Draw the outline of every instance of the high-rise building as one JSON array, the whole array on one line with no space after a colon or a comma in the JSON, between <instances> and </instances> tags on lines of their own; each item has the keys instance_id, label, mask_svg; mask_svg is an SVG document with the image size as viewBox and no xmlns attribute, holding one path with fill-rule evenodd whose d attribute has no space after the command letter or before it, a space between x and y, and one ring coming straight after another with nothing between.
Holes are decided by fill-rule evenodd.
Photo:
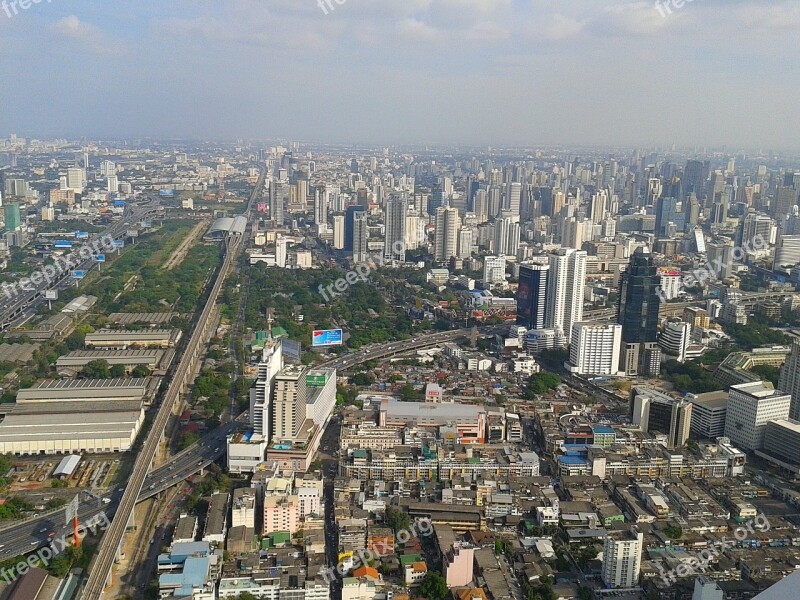
<instances>
[{"instance_id":1,"label":"high-rise building","mask_svg":"<svg viewBox=\"0 0 800 600\"><path fill-rule=\"evenodd\" d=\"M679 232L683 232L685 228L685 214L678 210L678 202L676 198L672 197L660 197L656 203L656 220L655 235L658 237L671 237L671 226L674 226L675 231Z\"/></svg>"},{"instance_id":2,"label":"high-rise building","mask_svg":"<svg viewBox=\"0 0 800 600\"><path fill-rule=\"evenodd\" d=\"M442 183L437 183L432 186L431 193L428 204L428 215L435 215L438 209L444 206L444 193Z\"/></svg>"},{"instance_id":3,"label":"high-rise building","mask_svg":"<svg viewBox=\"0 0 800 600\"><path fill-rule=\"evenodd\" d=\"M726 415L725 434L740 449L751 451L763 449L766 426L769 421L788 418L790 413L791 397L788 393L774 389L771 383L760 381L734 385L729 390L729 396Z\"/></svg>"},{"instance_id":4,"label":"high-rise building","mask_svg":"<svg viewBox=\"0 0 800 600\"><path fill-rule=\"evenodd\" d=\"M746 214L742 220L741 230L739 243L740 247L750 249L761 249L766 254L768 254L768 244L771 237L771 232L773 223L771 218L768 215L751 211Z\"/></svg>"},{"instance_id":5,"label":"high-rise building","mask_svg":"<svg viewBox=\"0 0 800 600\"><path fill-rule=\"evenodd\" d=\"M545 327L555 331L557 342L563 346L568 343L573 323L582 321L583 315L583 300L586 277L587 252L563 248L548 256L549 260L550 271L547 286L547 311Z\"/></svg>"},{"instance_id":6,"label":"high-rise building","mask_svg":"<svg viewBox=\"0 0 800 600\"><path fill-rule=\"evenodd\" d=\"M291 440L297 435L305 418L306 392L306 368L298 365L291 365L282 369L274 378L274 388L272 405L273 441Z\"/></svg>"},{"instance_id":7,"label":"high-rise building","mask_svg":"<svg viewBox=\"0 0 800 600\"><path fill-rule=\"evenodd\" d=\"M505 281L506 269L506 258L504 254L499 256L488 256L484 258L484 269L483 278L484 284L489 285Z\"/></svg>"},{"instance_id":8,"label":"high-rise building","mask_svg":"<svg viewBox=\"0 0 800 600\"><path fill-rule=\"evenodd\" d=\"M604 539L604 545L602 571L602 580L608 588L631 588L637 586L640 574L641 558L643 543L643 534L633 527L618 537L610 534Z\"/></svg>"},{"instance_id":9,"label":"high-rise building","mask_svg":"<svg viewBox=\"0 0 800 600\"><path fill-rule=\"evenodd\" d=\"M715 267L716 271L713 275L720 279L728 279L733 273L733 251L734 247L732 241L725 238L719 238L712 242L707 244L707 252L708 262Z\"/></svg>"},{"instance_id":10,"label":"high-rise building","mask_svg":"<svg viewBox=\"0 0 800 600\"><path fill-rule=\"evenodd\" d=\"M525 327L530 330L544 329L546 315L548 278L550 268L549 264L520 265L519 282L517 294L517 324Z\"/></svg>"},{"instance_id":11,"label":"high-rise building","mask_svg":"<svg viewBox=\"0 0 800 600\"><path fill-rule=\"evenodd\" d=\"M276 238L276 255L275 253L276 266L280 268L286 268L287 260L288 256L287 252L288 246L288 239L281 235L277 235Z\"/></svg>"},{"instance_id":12,"label":"high-rise building","mask_svg":"<svg viewBox=\"0 0 800 600\"><path fill-rule=\"evenodd\" d=\"M591 206L591 221L595 224L600 224L602 223L609 208L609 201L608 192L605 190L599 190L598 192L592 195Z\"/></svg>"},{"instance_id":13,"label":"high-rise building","mask_svg":"<svg viewBox=\"0 0 800 600\"><path fill-rule=\"evenodd\" d=\"M628 375L645 375L658 374L660 370L660 351L657 343L658 339L659 309L660 303L659 290L660 280L657 268L649 249L645 246L636 249L626 272L622 274L620 284L618 314L618 323L622 325L622 348L620 370Z\"/></svg>"},{"instance_id":14,"label":"high-rise building","mask_svg":"<svg viewBox=\"0 0 800 600\"><path fill-rule=\"evenodd\" d=\"M287 206L289 195L289 187L286 183L273 179L270 183L270 219L276 227L281 227L284 223L284 214Z\"/></svg>"},{"instance_id":15,"label":"high-rise building","mask_svg":"<svg viewBox=\"0 0 800 600\"><path fill-rule=\"evenodd\" d=\"M792 209L797 203L797 190L793 187L780 186L776 190L774 200L771 209L772 216L777 219L790 215L792 213Z\"/></svg>"},{"instance_id":16,"label":"high-rise building","mask_svg":"<svg viewBox=\"0 0 800 600\"><path fill-rule=\"evenodd\" d=\"M367 247L369 235L367 213L363 211L354 213L353 228L353 249L352 254L354 263L361 263L368 261Z\"/></svg>"},{"instance_id":17,"label":"high-rise building","mask_svg":"<svg viewBox=\"0 0 800 600\"><path fill-rule=\"evenodd\" d=\"M67 168L67 173L66 180L68 189L72 189L77 194L83 194L86 184L86 169L78 167Z\"/></svg>"},{"instance_id":18,"label":"high-rise building","mask_svg":"<svg viewBox=\"0 0 800 600\"><path fill-rule=\"evenodd\" d=\"M3 205L5 228L7 232L12 232L20 230L21 223L20 208L18 202L9 202Z\"/></svg>"},{"instance_id":19,"label":"high-rise building","mask_svg":"<svg viewBox=\"0 0 800 600\"><path fill-rule=\"evenodd\" d=\"M693 227L698 226L700 214L700 204L696 195L693 191L686 198L683 203L684 217L684 229L687 233L695 228Z\"/></svg>"},{"instance_id":20,"label":"high-rise building","mask_svg":"<svg viewBox=\"0 0 800 600\"><path fill-rule=\"evenodd\" d=\"M659 346L666 354L674 356L678 362L685 362L690 342L692 329L692 324L679 320L670 320L663 325L658 341Z\"/></svg>"},{"instance_id":21,"label":"high-rise building","mask_svg":"<svg viewBox=\"0 0 800 600\"><path fill-rule=\"evenodd\" d=\"M271 402L274 378L279 373L283 366L282 351L282 344L280 340L274 342L270 336L262 352L262 358L258 365L256 382L250 390L250 424L256 434L261 435L264 439L269 440L272 432L271 415Z\"/></svg>"},{"instance_id":22,"label":"high-rise building","mask_svg":"<svg viewBox=\"0 0 800 600\"><path fill-rule=\"evenodd\" d=\"M577 322L572 324L572 332L570 344L570 359L567 367L569 371L578 375L593 375L600 376L617 374L619 367L619 359L622 327L617 324L609 324L586 322Z\"/></svg>"},{"instance_id":23,"label":"high-rise building","mask_svg":"<svg viewBox=\"0 0 800 600\"><path fill-rule=\"evenodd\" d=\"M789 417L794 420L800 421L800 341L796 337L793 343L791 352L783 366L780 376L778 385L778 389L790 394L791 398Z\"/></svg>"},{"instance_id":24,"label":"high-rise building","mask_svg":"<svg viewBox=\"0 0 800 600\"><path fill-rule=\"evenodd\" d=\"M521 183L513 182L508 185L507 189L506 204L505 208L512 216L520 216L521 197L522 189Z\"/></svg>"},{"instance_id":25,"label":"high-rise building","mask_svg":"<svg viewBox=\"0 0 800 600\"><path fill-rule=\"evenodd\" d=\"M389 198L386 204L384 256L392 260L405 261L406 218L408 203L404 195L400 196L395 195Z\"/></svg>"},{"instance_id":26,"label":"high-rise building","mask_svg":"<svg viewBox=\"0 0 800 600\"><path fill-rule=\"evenodd\" d=\"M441 207L436 210L435 217L435 231L434 254L435 261L441 263L448 261L453 257L457 255L457 248L458 232L460 224L460 220L456 209L447 207Z\"/></svg>"},{"instance_id":27,"label":"high-rise building","mask_svg":"<svg viewBox=\"0 0 800 600\"><path fill-rule=\"evenodd\" d=\"M630 393L630 400L631 422L645 432L666 434L668 448L679 448L685 445L690 435L692 418L693 404L684 399L677 399L667 395L653 388L642 386L634 386Z\"/></svg>"},{"instance_id":28,"label":"high-rise building","mask_svg":"<svg viewBox=\"0 0 800 600\"><path fill-rule=\"evenodd\" d=\"M693 592L691 600L724 600L724 593L716 581L707 576L701 575L695 579Z\"/></svg>"},{"instance_id":29,"label":"high-rise building","mask_svg":"<svg viewBox=\"0 0 800 600\"><path fill-rule=\"evenodd\" d=\"M696 438L714 440L724 436L726 416L727 412L728 394L725 390L699 394L687 394L686 398L693 406L692 413L691 432Z\"/></svg>"},{"instance_id":30,"label":"high-rise building","mask_svg":"<svg viewBox=\"0 0 800 600\"><path fill-rule=\"evenodd\" d=\"M329 196L323 188L317 187L314 192L314 223L319 226L323 226L327 224L329 207L328 200Z\"/></svg>"},{"instance_id":31,"label":"high-rise building","mask_svg":"<svg viewBox=\"0 0 800 600\"><path fill-rule=\"evenodd\" d=\"M469 258L471 256L474 237L474 228L463 227L459 232L458 237L458 250L457 254L458 258L465 259Z\"/></svg>"},{"instance_id":32,"label":"high-rise building","mask_svg":"<svg viewBox=\"0 0 800 600\"><path fill-rule=\"evenodd\" d=\"M342 250L345 245L345 215L334 215L333 220L333 249Z\"/></svg>"},{"instance_id":33,"label":"high-rise building","mask_svg":"<svg viewBox=\"0 0 800 600\"><path fill-rule=\"evenodd\" d=\"M362 213L366 210L363 206L357 205L348 206L345 216L344 250L351 253L353 252L354 227L355 215L358 213Z\"/></svg>"},{"instance_id":34,"label":"high-rise building","mask_svg":"<svg viewBox=\"0 0 800 600\"><path fill-rule=\"evenodd\" d=\"M107 192L112 193L117 193L119 188L119 184L117 175L109 175L107 178Z\"/></svg>"}]
</instances>

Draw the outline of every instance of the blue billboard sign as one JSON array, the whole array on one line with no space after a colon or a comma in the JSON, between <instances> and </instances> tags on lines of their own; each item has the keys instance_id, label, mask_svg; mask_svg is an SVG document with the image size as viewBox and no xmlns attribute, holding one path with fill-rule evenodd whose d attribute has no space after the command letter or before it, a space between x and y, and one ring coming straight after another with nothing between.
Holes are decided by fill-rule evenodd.
<instances>
[{"instance_id":1,"label":"blue billboard sign","mask_svg":"<svg viewBox=\"0 0 800 600\"><path fill-rule=\"evenodd\" d=\"M124 241L122 240L114 240L113 243L114 248L118 248L117 249L125 247L124 246Z\"/></svg>"},{"instance_id":2,"label":"blue billboard sign","mask_svg":"<svg viewBox=\"0 0 800 600\"><path fill-rule=\"evenodd\" d=\"M103 254L100 254L96 255L95 259L98 263L102 263L106 261L105 255Z\"/></svg>"},{"instance_id":3,"label":"blue billboard sign","mask_svg":"<svg viewBox=\"0 0 800 600\"><path fill-rule=\"evenodd\" d=\"M57 240L54 244L55 249L56 248L71 248L73 247L73 243L69 241L65 240Z\"/></svg>"},{"instance_id":4,"label":"blue billboard sign","mask_svg":"<svg viewBox=\"0 0 800 600\"><path fill-rule=\"evenodd\" d=\"M114 206L117 207L124 207L126 204L127 203L123 200L115 200L114 202Z\"/></svg>"},{"instance_id":5,"label":"blue billboard sign","mask_svg":"<svg viewBox=\"0 0 800 600\"><path fill-rule=\"evenodd\" d=\"M150 228L152 227L152 223L151 221L143 220L141 223L142 228Z\"/></svg>"},{"instance_id":6,"label":"blue billboard sign","mask_svg":"<svg viewBox=\"0 0 800 600\"><path fill-rule=\"evenodd\" d=\"M72 272L72 277L75 279L81 279L85 276L85 272L81 270L76 270Z\"/></svg>"},{"instance_id":7,"label":"blue billboard sign","mask_svg":"<svg viewBox=\"0 0 800 600\"><path fill-rule=\"evenodd\" d=\"M159 190L159 195L165 197L170 197L174 196L174 190L172 189L163 189Z\"/></svg>"},{"instance_id":8,"label":"blue billboard sign","mask_svg":"<svg viewBox=\"0 0 800 600\"><path fill-rule=\"evenodd\" d=\"M82 232L78 231L80 232L76 232L75 235L77 239L88 239L89 237L89 233L87 232Z\"/></svg>"},{"instance_id":9,"label":"blue billboard sign","mask_svg":"<svg viewBox=\"0 0 800 600\"><path fill-rule=\"evenodd\" d=\"M342 329L337 329L333 330L315 330L312 334L312 347L321 347L337 345L341 345L343 342L343 333Z\"/></svg>"}]
</instances>

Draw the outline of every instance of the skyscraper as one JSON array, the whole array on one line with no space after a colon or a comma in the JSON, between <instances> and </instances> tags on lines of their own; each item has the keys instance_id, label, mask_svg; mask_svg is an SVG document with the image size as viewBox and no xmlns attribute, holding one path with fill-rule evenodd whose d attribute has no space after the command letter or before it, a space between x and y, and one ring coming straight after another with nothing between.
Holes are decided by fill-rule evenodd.
<instances>
[{"instance_id":1,"label":"skyscraper","mask_svg":"<svg viewBox=\"0 0 800 600\"><path fill-rule=\"evenodd\" d=\"M263 350L261 360L258 365L256 382L250 390L250 424L255 432L269 441L272 431L271 418L271 410L272 388L275 376L279 373L283 366L281 340L273 341L270 336Z\"/></svg>"},{"instance_id":2,"label":"skyscraper","mask_svg":"<svg viewBox=\"0 0 800 600\"><path fill-rule=\"evenodd\" d=\"M660 197L656 203L656 216L655 235L658 237L671 237L670 233L670 224L674 225L675 231L682 232L685 227L685 215L677 210L678 202L676 198L672 197Z\"/></svg>"},{"instance_id":3,"label":"skyscraper","mask_svg":"<svg viewBox=\"0 0 800 600\"><path fill-rule=\"evenodd\" d=\"M270 219L276 227L281 227L284 223L284 211L286 210L289 194L289 188L288 184L273 179L270 183Z\"/></svg>"},{"instance_id":4,"label":"skyscraper","mask_svg":"<svg viewBox=\"0 0 800 600\"><path fill-rule=\"evenodd\" d=\"M573 373L580 375L615 375L619 367L619 358L621 342L621 326L617 324L586 322L577 322L572 325L570 348L570 359L567 368Z\"/></svg>"},{"instance_id":5,"label":"skyscraper","mask_svg":"<svg viewBox=\"0 0 800 600\"><path fill-rule=\"evenodd\" d=\"M333 249L342 250L345 244L345 215L334 215L333 220Z\"/></svg>"},{"instance_id":6,"label":"skyscraper","mask_svg":"<svg viewBox=\"0 0 800 600\"><path fill-rule=\"evenodd\" d=\"M390 197L386 204L385 219L385 235L384 256L390 259L405 262L405 256L406 217L408 204L404 194L401 196L397 195Z\"/></svg>"},{"instance_id":7,"label":"skyscraper","mask_svg":"<svg viewBox=\"0 0 800 600\"><path fill-rule=\"evenodd\" d=\"M324 188L316 187L314 193L314 223L317 225L326 225L328 220L328 212L329 208L328 201L329 196Z\"/></svg>"},{"instance_id":8,"label":"skyscraper","mask_svg":"<svg viewBox=\"0 0 800 600\"><path fill-rule=\"evenodd\" d=\"M545 325L548 280L550 268L549 264L520 265L519 282L517 297L517 324L530 329L543 329Z\"/></svg>"},{"instance_id":9,"label":"skyscraper","mask_svg":"<svg viewBox=\"0 0 800 600\"><path fill-rule=\"evenodd\" d=\"M306 386L305 368L297 365L292 365L284 368L274 378L272 409L272 417L273 427L272 438L277 441L288 440L296 436L305 418Z\"/></svg>"},{"instance_id":10,"label":"skyscraper","mask_svg":"<svg viewBox=\"0 0 800 600\"><path fill-rule=\"evenodd\" d=\"M458 230L460 225L460 221L457 210L449 207L441 207L436 210L435 221L435 232L434 255L435 261L441 263L445 262L457 254L457 248Z\"/></svg>"},{"instance_id":11,"label":"skyscraper","mask_svg":"<svg viewBox=\"0 0 800 600\"><path fill-rule=\"evenodd\" d=\"M345 216L344 250L353 253L354 220L357 213L362 213L366 210L363 206L357 205L348 206Z\"/></svg>"},{"instance_id":12,"label":"skyscraper","mask_svg":"<svg viewBox=\"0 0 800 600\"><path fill-rule=\"evenodd\" d=\"M621 355L620 371L628 375L654 375L660 372L660 350L657 344L660 300L659 291L660 279L649 247L638 247L632 256L627 272L622 274L619 294L618 323L623 326L622 335L623 348Z\"/></svg>"},{"instance_id":13,"label":"skyscraper","mask_svg":"<svg viewBox=\"0 0 800 600\"><path fill-rule=\"evenodd\" d=\"M353 230L353 249L352 254L354 263L361 263L368 261L367 248L367 244L369 235L368 228L368 221L366 212L361 211L354 213Z\"/></svg>"},{"instance_id":14,"label":"skyscraper","mask_svg":"<svg viewBox=\"0 0 800 600\"><path fill-rule=\"evenodd\" d=\"M556 342L562 345L567 345L571 334L572 324L583 320L583 299L586 276L586 270L587 252L572 249L562 248L548 256L550 271L547 286L547 310L545 327L555 331Z\"/></svg>"},{"instance_id":15,"label":"skyscraper","mask_svg":"<svg viewBox=\"0 0 800 600\"><path fill-rule=\"evenodd\" d=\"M20 230L21 223L20 208L18 202L9 202L3 205L5 228L7 232L12 232Z\"/></svg>"},{"instance_id":16,"label":"skyscraper","mask_svg":"<svg viewBox=\"0 0 800 600\"><path fill-rule=\"evenodd\" d=\"M789 417L791 401L791 396L787 393L774 389L771 383L762 381L745 383L730 386L726 416L725 435L739 448L748 451L759 450L763 448L765 434L768 422Z\"/></svg>"}]
</instances>

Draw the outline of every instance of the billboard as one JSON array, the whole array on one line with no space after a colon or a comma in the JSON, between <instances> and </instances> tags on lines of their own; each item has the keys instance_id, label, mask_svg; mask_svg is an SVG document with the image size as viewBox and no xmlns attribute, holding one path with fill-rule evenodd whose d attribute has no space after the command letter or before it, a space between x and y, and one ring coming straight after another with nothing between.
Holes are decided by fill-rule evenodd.
<instances>
[{"instance_id":1,"label":"billboard","mask_svg":"<svg viewBox=\"0 0 800 600\"><path fill-rule=\"evenodd\" d=\"M309 387L324 387L326 383L328 378L326 374L322 373L312 373L306 376L306 385Z\"/></svg>"},{"instance_id":2,"label":"billboard","mask_svg":"<svg viewBox=\"0 0 800 600\"><path fill-rule=\"evenodd\" d=\"M145 229L153 227L152 226L152 222L147 220L142 220L141 223L142 228L146 228Z\"/></svg>"},{"instance_id":3,"label":"billboard","mask_svg":"<svg viewBox=\"0 0 800 600\"><path fill-rule=\"evenodd\" d=\"M77 270L73 271L72 276L75 279L82 279L86 273L82 270Z\"/></svg>"},{"instance_id":4,"label":"billboard","mask_svg":"<svg viewBox=\"0 0 800 600\"><path fill-rule=\"evenodd\" d=\"M315 330L312 334L312 347L321 347L337 345L341 345L343 341L342 329L335 329L333 330Z\"/></svg>"},{"instance_id":5,"label":"billboard","mask_svg":"<svg viewBox=\"0 0 800 600\"><path fill-rule=\"evenodd\" d=\"M87 232L81 232L79 231L75 233L75 237L78 239L88 239L89 237L89 233Z\"/></svg>"},{"instance_id":6,"label":"billboard","mask_svg":"<svg viewBox=\"0 0 800 600\"><path fill-rule=\"evenodd\" d=\"M44 298L47 300L57 300L58 298L58 290L45 290L44 293Z\"/></svg>"},{"instance_id":7,"label":"billboard","mask_svg":"<svg viewBox=\"0 0 800 600\"><path fill-rule=\"evenodd\" d=\"M105 262L106 261L105 256L104 254L98 254L97 256L96 254L95 260L99 263Z\"/></svg>"},{"instance_id":8,"label":"billboard","mask_svg":"<svg viewBox=\"0 0 800 600\"><path fill-rule=\"evenodd\" d=\"M65 240L57 240L54 244L55 249L56 248L71 248L73 247L73 243L69 241Z\"/></svg>"},{"instance_id":9,"label":"billboard","mask_svg":"<svg viewBox=\"0 0 800 600\"><path fill-rule=\"evenodd\" d=\"M114 240L113 243L114 248L123 248L124 246L124 241L122 240Z\"/></svg>"},{"instance_id":10,"label":"billboard","mask_svg":"<svg viewBox=\"0 0 800 600\"><path fill-rule=\"evenodd\" d=\"M172 189L163 189L159 190L159 195L163 197L173 197L174 195L174 190Z\"/></svg>"},{"instance_id":11,"label":"billboard","mask_svg":"<svg viewBox=\"0 0 800 600\"><path fill-rule=\"evenodd\" d=\"M266 211L266 207L267 207L266 203L260 202L262 203L257 203L257 211L260 213L265 213Z\"/></svg>"},{"instance_id":12,"label":"billboard","mask_svg":"<svg viewBox=\"0 0 800 600\"><path fill-rule=\"evenodd\" d=\"M127 203L123 200L115 200L114 202L114 206L117 207L124 207L126 204Z\"/></svg>"}]
</instances>

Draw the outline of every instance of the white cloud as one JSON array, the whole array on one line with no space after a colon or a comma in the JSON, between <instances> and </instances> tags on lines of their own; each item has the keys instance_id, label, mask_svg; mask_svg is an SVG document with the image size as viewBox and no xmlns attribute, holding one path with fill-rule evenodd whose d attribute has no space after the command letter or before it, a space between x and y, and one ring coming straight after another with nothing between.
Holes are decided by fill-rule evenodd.
<instances>
[{"instance_id":1,"label":"white cloud","mask_svg":"<svg viewBox=\"0 0 800 600\"><path fill-rule=\"evenodd\" d=\"M62 18L52 25L52 31L58 36L65 40L79 44L93 52L101 54L111 54L120 52L124 47L121 41L110 36L94 25L82 21L74 14Z\"/></svg>"}]
</instances>

